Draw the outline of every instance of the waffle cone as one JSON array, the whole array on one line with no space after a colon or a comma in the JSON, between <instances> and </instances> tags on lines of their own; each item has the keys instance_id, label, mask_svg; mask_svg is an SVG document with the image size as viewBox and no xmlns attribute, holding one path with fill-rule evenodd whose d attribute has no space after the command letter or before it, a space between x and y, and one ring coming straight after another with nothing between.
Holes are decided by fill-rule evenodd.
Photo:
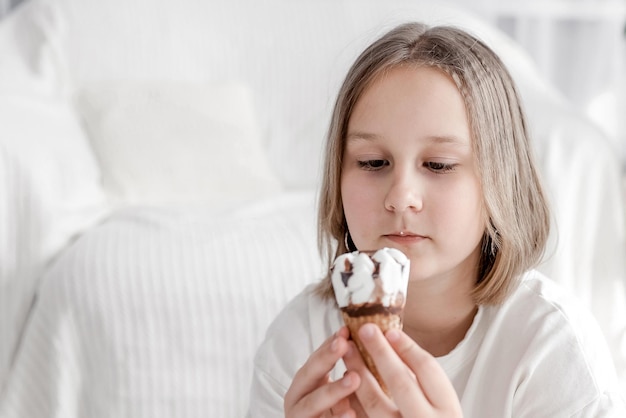
<instances>
[{"instance_id":1,"label":"waffle cone","mask_svg":"<svg viewBox=\"0 0 626 418\"><path fill-rule=\"evenodd\" d=\"M383 333L391 329L402 329L402 317L400 314L386 313L379 313L368 315L350 316L347 312L342 311L344 321L350 332L351 337L354 341L366 365L378 382L385 393L389 395L388 390L373 361L369 354L365 349L358 335L358 331L363 324L368 323L374 323L381 329Z\"/></svg>"}]
</instances>

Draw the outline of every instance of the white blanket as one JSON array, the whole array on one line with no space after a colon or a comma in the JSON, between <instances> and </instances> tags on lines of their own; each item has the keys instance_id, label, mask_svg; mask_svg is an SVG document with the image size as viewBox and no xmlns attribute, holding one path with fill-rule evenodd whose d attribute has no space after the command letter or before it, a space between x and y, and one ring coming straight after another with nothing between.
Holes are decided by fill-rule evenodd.
<instances>
[{"instance_id":1,"label":"white blanket","mask_svg":"<svg viewBox=\"0 0 626 418\"><path fill-rule=\"evenodd\" d=\"M242 417L247 403L254 350L261 341L266 327L282 305L306 284L320 277L321 267L315 243L314 192L305 192L264 201L229 214L207 214L200 211L137 208L120 211L76 241L54 264L42 281L0 409L1 417L135 417Z\"/></svg>"}]
</instances>

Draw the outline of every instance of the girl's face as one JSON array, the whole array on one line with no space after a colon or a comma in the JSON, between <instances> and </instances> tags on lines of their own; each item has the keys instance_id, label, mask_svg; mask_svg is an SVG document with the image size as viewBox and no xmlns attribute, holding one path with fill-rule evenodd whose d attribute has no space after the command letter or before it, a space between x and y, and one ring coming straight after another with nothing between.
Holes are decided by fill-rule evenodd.
<instances>
[{"instance_id":1,"label":"girl's face","mask_svg":"<svg viewBox=\"0 0 626 418\"><path fill-rule=\"evenodd\" d=\"M472 148L470 130L463 100L453 81L441 71L427 67L399 67L379 76L365 91L357 103L349 120L341 181L341 190L345 214L351 236L357 247L362 250L371 250L383 247L394 247L404 252L411 260L411 280L448 278L454 280L476 279L481 239L485 230L483 196Z\"/></svg>"}]
</instances>

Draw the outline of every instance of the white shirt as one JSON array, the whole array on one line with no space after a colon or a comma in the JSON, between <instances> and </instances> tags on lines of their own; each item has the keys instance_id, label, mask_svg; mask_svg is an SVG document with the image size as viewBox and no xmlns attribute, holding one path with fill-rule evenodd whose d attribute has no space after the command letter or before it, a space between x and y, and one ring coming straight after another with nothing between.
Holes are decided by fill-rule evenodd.
<instances>
[{"instance_id":1,"label":"white shirt","mask_svg":"<svg viewBox=\"0 0 626 418\"><path fill-rule=\"evenodd\" d=\"M614 368L604 337L592 317L554 283L534 270L524 275L519 286L505 302L498 306L480 306L472 324L465 337L450 353L437 359L452 382L459 398L465 418L544 417L626 417L626 407L620 395ZM311 284L284 308L269 328L255 358L249 417L283 417L283 398L295 374L312 352L343 325L340 312L333 301L326 301L316 295ZM340 360L330 374L334 380L344 375L345 367Z\"/></svg>"}]
</instances>

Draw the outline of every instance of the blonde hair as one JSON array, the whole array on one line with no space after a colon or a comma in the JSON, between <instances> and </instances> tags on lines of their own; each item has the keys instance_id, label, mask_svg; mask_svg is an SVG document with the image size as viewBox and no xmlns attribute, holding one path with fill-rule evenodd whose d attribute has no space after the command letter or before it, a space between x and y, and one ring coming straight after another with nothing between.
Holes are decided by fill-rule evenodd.
<instances>
[{"instance_id":1,"label":"blonde hair","mask_svg":"<svg viewBox=\"0 0 626 418\"><path fill-rule=\"evenodd\" d=\"M341 170L348 122L355 105L368 85L382 73L398 66L427 66L436 68L451 76L463 98L468 116L474 153L479 171L487 217L477 281L472 296L477 304L497 304L502 302L510 292L523 272L537 264L543 255L550 227L549 209L534 162L523 110L512 78L499 57L481 41L460 29L443 26L431 27L418 23L408 23L396 27L369 46L357 59L349 71L338 94L329 128L325 153L324 176L320 192L318 222L318 245L320 253L327 258L329 267L336 256L349 251L344 240L347 228L340 191ZM328 275L317 290L327 297L333 297L332 286Z\"/></svg>"}]
</instances>

